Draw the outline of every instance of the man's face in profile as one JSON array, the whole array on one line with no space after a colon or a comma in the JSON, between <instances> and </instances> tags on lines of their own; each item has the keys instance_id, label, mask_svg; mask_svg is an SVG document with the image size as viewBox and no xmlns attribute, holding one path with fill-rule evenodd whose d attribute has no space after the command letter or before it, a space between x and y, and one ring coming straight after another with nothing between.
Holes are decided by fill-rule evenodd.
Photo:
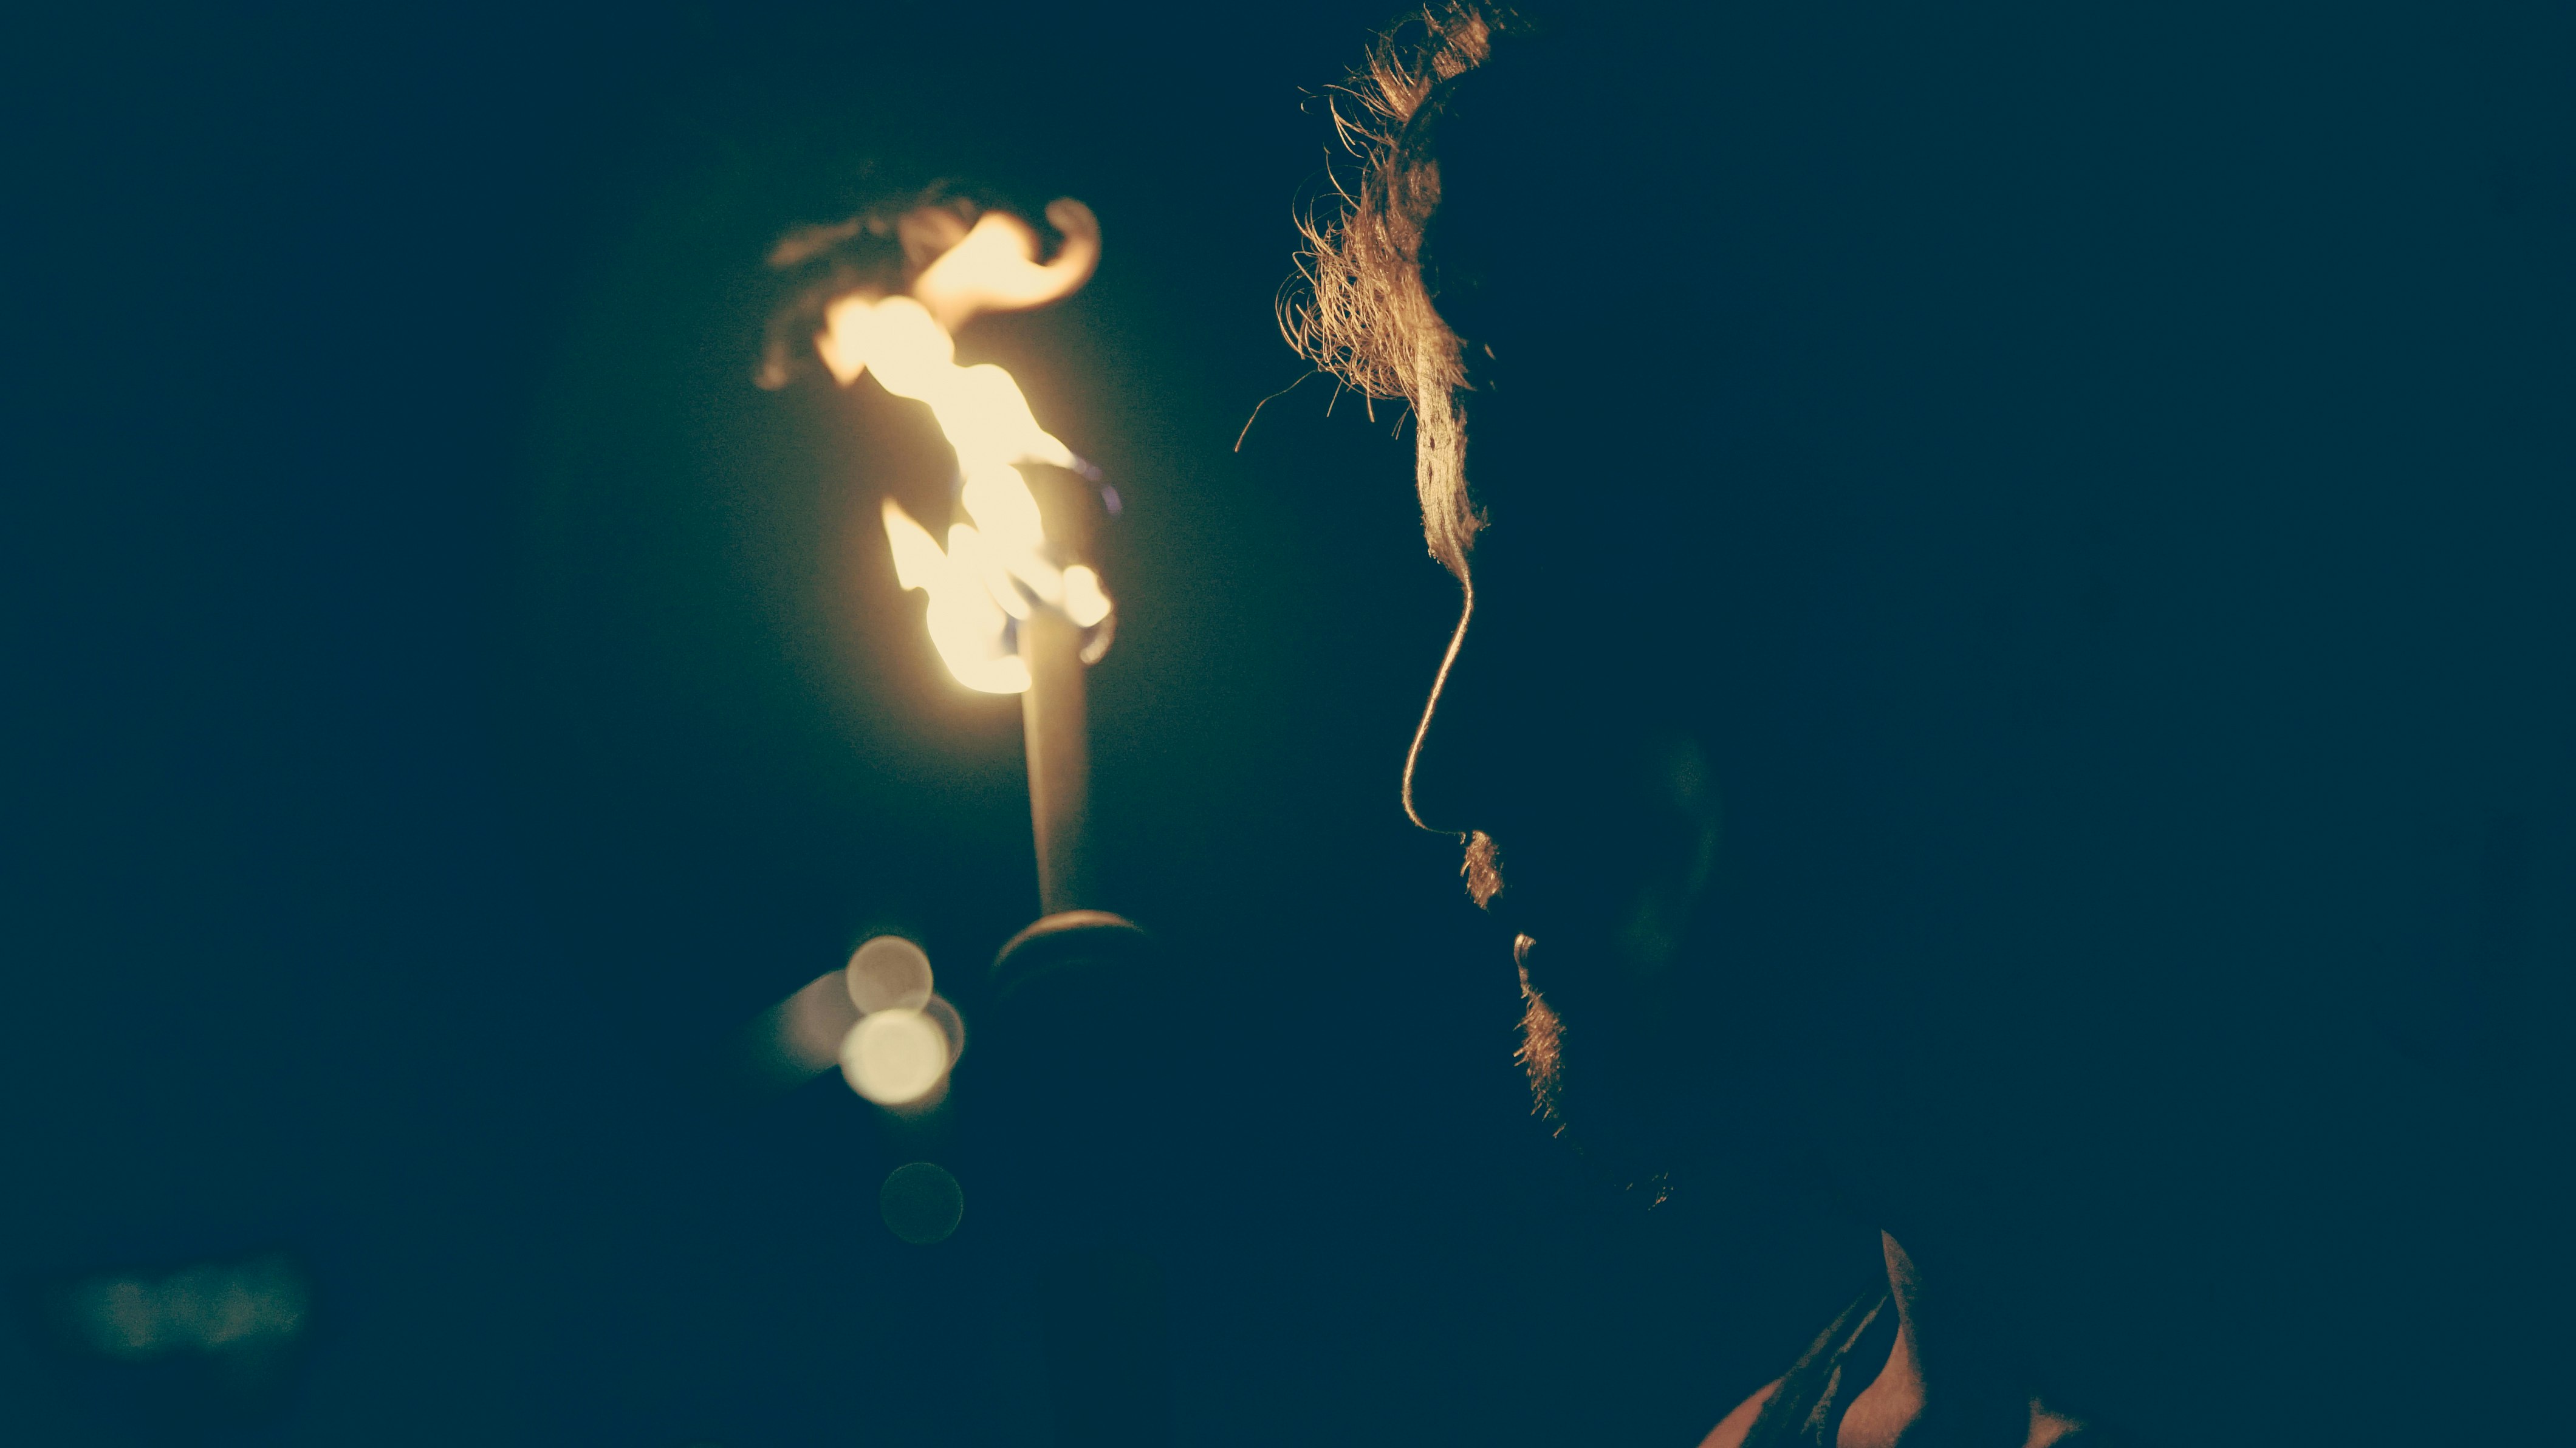
<instances>
[{"instance_id":1,"label":"man's face in profile","mask_svg":"<svg viewBox=\"0 0 2576 1448\"><path fill-rule=\"evenodd\" d=\"M1467 605L1407 766L1404 801L1417 824L1461 839L1469 891L1516 940L1528 1013L1525 1057L1539 1105L1615 1175L1638 1184L1670 1168L1675 1140L1658 1122L1688 1115L1679 1067L1720 1049L1701 998L1716 975L1710 900L1724 869L1718 763L1769 757L1744 737L1743 640L1765 633L1767 520L1753 516L1802 491L1750 486L1745 439L1719 436L1709 339L1733 333L1689 324L1694 295L1658 296L1625 250L1612 276L1584 243L1624 232L1538 225L1530 178L1581 176L1600 196L1654 194L1671 236L1690 234L1696 205L1641 159L1652 149L1593 145L1601 134L1560 123L1558 65L1584 65L1584 51L1485 65L1494 27L1469 7L1446 7L1353 83L1349 122L1375 141L1342 217L1313 225L1286 321L1291 342L1344 383L1413 406L1427 536L1465 588ZM1628 119L1660 135L1651 106Z\"/></svg>"},{"instance_id":2,"label":"man's face in profile","mask_svg":"<svg viewBox=\"0 0 2576 1448\"><path fill-rule=\"evenodd\" d=\"M1705 734L1705 619L1692 613L1692 551L1685 541L1655 534L1653 515L1602 509L1600 488L1549 490L1601 442L1583 426L1591 409L1560 409L1497 395L1475 415L1471 475L1484 525L1459 561L1468 602L1406 771L1406 805L1419 824L1464 838L1467 889L1516 939L1526 1004L1524 1057L1539 1104L1616 1172L1638 1181L1668 1167L1657 1123L1672 1097L1670 1030L1678 980L1703 969L1691 940L1718 863L1722 814Z\"/></svg>"}]
</instances>

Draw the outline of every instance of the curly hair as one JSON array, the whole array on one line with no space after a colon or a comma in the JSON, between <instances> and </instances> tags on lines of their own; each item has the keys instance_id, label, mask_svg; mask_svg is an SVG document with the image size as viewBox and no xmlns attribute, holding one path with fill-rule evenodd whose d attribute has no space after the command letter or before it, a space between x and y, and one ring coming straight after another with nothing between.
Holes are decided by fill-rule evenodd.
<instances>
[{"instance_id":1,"label":"curly hair","mask_svg":"<svg viewBox=\"0 0 2576 1448\"><path fill-rule=\"evenodd\" d=\"M1466 385L1460 338L1437 308L1423 274L1423 239L1442 198L1436 136L1456 80L1487 62L1498 38L1530 29L1519 10L1468 0L1442 0L1383 33L1344 82L1330 91L1331 115L1339 141L1361 164L1354 182L1333 176L1332 213L1299 220L1306 244L1279 304L1280 323L1287 341L1323 372L1369 397L1399 400L1409 405L1417 432L1417 479L1430 551L1454 571L1462 571L1466 548L1481 524L1464 479L1464 417L1459 394Z\"/></svg>"}]
</instances>

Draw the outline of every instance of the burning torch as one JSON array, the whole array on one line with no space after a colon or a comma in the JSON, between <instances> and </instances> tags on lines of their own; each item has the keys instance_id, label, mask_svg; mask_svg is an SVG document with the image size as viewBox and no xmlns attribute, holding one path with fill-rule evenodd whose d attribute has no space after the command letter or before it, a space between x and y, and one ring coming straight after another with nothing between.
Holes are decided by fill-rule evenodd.
<instances>
[{"instance_id":1,"label":"burning torch","mask_svg":"<svg viewBox=\"0 0 2576 1448\"><path fill-rule=\"evenodd\" d=\"M1099 1048L1150 1018L1152 956L1144 933L1121 917L1092 909L1086 847L1088 772L1084 669L1110 646L1115 609L1088 557L1094 471L1038 424L1016 382L998 365L957 366L953 330L978 313L1040 306L1072 294L1097 267L1098 221L1080 201L1057 199L1044 214L1065 240L1056 257L1041 264L1034 229L1005 211L985 211L966 229L957 211L926 207L896 223L911 252L937 251L902 294L848 293L827 303L815 349L844 386L872 373L890 393L926 403L955 454L961 513L942 540L890 498L881 509L900 585L927 593L927 630L948 671L969 689L1020 694L1042 918L1003 946L991 981L1005 1045L998 1058L1013 1083L1027 1175L1048 1202L1055 1241L1039 1285L1059 1443L1146 1448L1169 1439L1161 1269L1083 1210L1154 1137L1150 1131L1106 1129L1096 1109L1124 1096L1133 1109L1132 1064ZM1065 1114L1068 1083L1086 1082L1094 1108Z\"/></svg>"},{"instance_id":2,"label":"burning torch","mask_svg":"<svg viewBox=\"0 0 2576 1448\"><path fill-rule=\"evenodd\" d=\"M1035 230L1007 211L986 211L967 229L952 211L932 207L904 219L914 233L945 225L954 241L919 270L907 293L846 295L829 303L814 346L828 369L845 386L871 373L889 393L925 403L956 456L960 520L941 539L890 498L881 509L899 583L928 594L927 623L932 642L951 675L971 690L1021 695L1040 898L1046 915L1075 909L1089 896L1086 850L1088 759L1083 669L1106 653L1112 635L1114 607L1087 555L1088 489L1099 474L1038 424L1014 379L998 364L956 365L953 332L978 313L1031 308L1067 297L1091 276L1099 256L1099 225L1086 205L1066 197L1048 205L1045 217L1065 239L1055 258L1040 263Z\"/></svg>"},{"instance_id":3,"label":"burning torch","mask_svg":"<svg viewBox=\"0 0 2576 1448\"><path fill-rule=\"evenodd\" d=\"M997 364L957 365L953 335L971 317L1060 301L1088 281L1101 254L1098 221L1080 201L1057 199L1044 214L1063 242L1047 261L1029 223L1007 212L934 202L900 215L805 230L782 242L772 264L796 266L866 231L901 240L910 284L896 287L842 272L802 298L790 334L774 330L765 386L785 381L777 348L804 345L808 317L815 354L843 386L870 375L891 394L924 403L955 455L958 517L941 535L889 498L880 510L900 586L927 594L926 627L945 668L968 689L1021 696L1041 917L1002 947L989 981L998 1122L1012 1123L1011 1170L1036 1208L1039 1302L1051 1364L1057 1440L1069 1448L1147 1448L1170 1440L1161 1270L1103 1206L1130 1194L1160 1154L1149 1079L1165 991L1150 936L1122 917L1092 908L1087 853L1088 760L1084 670L1110 647L1115 607L1090 559L1093 510L1118 506L1093 469L1038 423L1015 380ZM912 942L884 935L751 1025L776 1082L807 1077L838 1059L852 1087L896 1118L937 1105L964 1040L963 1023L932 990L928 960ZM956 1182L934 1163L909 1163L887 1180L887 1224L908 1241L937 1241L959 1221ZM936 1211L896 1209L917 1178L937 1188Z\"/></svg>"},{"instance_id":4,"label":"burning torch","mask_svg":"<svg viewBox=\"0 0 2576 1448\"><path fill-rule=\"evenodd\" d=\"M872 375L888 393L924 403L954 454L958 517L941 536L889 497L880 509L899 584L927 594L926 629L948 672L970 690L1020 695L1042 918L1006 945L991 973L993 1003L1068 1020L1074 1004L1032 1005L1031 983L1123 978L1150 956L1144 932L1120 916L1088 908L1088 763L1084 670L1110 647L1115 609L1092 562L1090 531L1096 512L1116 513L1119 501L1092 467L1038 423L1015 380L998 364L958 365L954 330L981 313L1027 309L1065 298L1089 280L1100 258L1100 226L1088 206L1064 197L1044 209L1062 244L1044 261L1035 228L1010 212L933 199L891 218L882 214L791 233L770 257L779 269L804 266L855 239L900 240L905 270L838 268L774 318L762 386L785 385L788 349L808 346L843 386ZM830 1065L834 1044L859 1041L858 1026L885 1034L854 973L844 995L827 975L753 1024L766 1077L801 1079ZM936 1063L935 1031L924 1025L906 1058ZM891 1108L908 1103L864 1084L861 1071L850 1077L862 1094Z\"/></svg>"},{"instance_id":5,"label":"burning torch","mask_svg":"<svg viewBox=\"0 0 2576 1448\"><path fill-rule=\"evenodd\" d=\"M782 241L770 261L780 268L804 265L864 232L901 241L904 272L838 270L775 320L762 386L785 384L784 345L808 346L843 386L870 375L890 394L924 403L954 454L958 519L940 537L889 497L880 510L900 585L925 592L928 635L949 672L970 690L1020 695L1042 920L1010 945L994 969L995 1002L1014 1002L1029 972L1085 974L1108 951L1132 958L1143 933L1117 915L1077 908L1091 897L1087 869L1088 760L1084 669L1111 645L1114 607L1089 559L1094 509L1118 506L1096 471L1038 424L1016 381L998 364L958 365L953 333L978 314L1036 308L1071 295L1093 275L1101 251L1098 221L1083 203L1064 197L1044 210L1062 244L1043 262L1036 230L1012 213L934 199L902 213L801 230ZM803 1079L839 1061L858 1093L898 1114L936 1104L963 1040L962 1024L930 990L927 959L920 960L917 1003L862 980L870 951L919 948L890 936L869 941L846 969L820 977L748 1027L752 1077L768 1085Z\"/></svg>"}]
</instances>

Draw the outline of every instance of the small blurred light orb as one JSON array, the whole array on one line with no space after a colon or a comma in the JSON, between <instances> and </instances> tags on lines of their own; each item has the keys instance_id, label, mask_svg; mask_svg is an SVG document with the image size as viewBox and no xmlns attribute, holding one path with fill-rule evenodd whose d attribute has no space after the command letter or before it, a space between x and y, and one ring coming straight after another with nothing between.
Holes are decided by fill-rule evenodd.
<instances>
[{"instance_id":1,"label":"small blurred light orb","mask_svg":"<svg viewBox=\"0 0 2576 1448\"><path fill-rule=\"evenodd\" d=\"M872 1102L888 1107L905 1105L925 1097L941 1083L950 1062L950 1038L937 1022L917 1009L895 1007L871 1012L860 1019L843 1041L839 1057L844 1075L853 1090Z\"/></svg>"},{"instance_id":2,"label":"small blurred light orb","mask_svg":"<svg viewBox=\"0 0 2576 1448\"><path fill-rule=\"evenodd\" d=\"M935 1163L923 1161L900 1166L887 1176L880 1193L880 1211L889 1229L901 1240L918 1246L938 1243L954 1233L962 1220L963 1202L962 1188L951 1173Z\"/></svg>"},{"instance_id":3,"label":"small blurred light orb","mask_svg":"<svg viewBox=\"0 0 2576 1448\"><path fill-rule=\"evenodd\" d=\"M844 971L848 996L861 1013L894 1009L919 1010L929 1001L933 987L933 972L928 956L917 943L899 936L880 935L863 942L851 957Z\"/></svg>"},{"instance_id":4,"label":"small blurred light orb","mask_svg":"<svg viewBox=\"0 0 2576 1448\"><path fill-rule=\"evenodd\" d=\"M807 984L776 1009L775 1038L765 1044L789 1068L807 1077L830 1067L837 1058L839 1045L861 1014L848 998L843 972L826 972Z\"/></svg>"},{"instance_id":5,"label":"small blurred light orb","mask_svg":"<svg viewBox=\"0 0 2576 1448\"><path fill-rule=\"evenodd\" d=\"M919 1009L942 1031L947 1040L949 1065L953 1068L965 1048L966 1030L962 1016L951 1003L941 996L933 993Z\"/></svg>"}]
</instances>

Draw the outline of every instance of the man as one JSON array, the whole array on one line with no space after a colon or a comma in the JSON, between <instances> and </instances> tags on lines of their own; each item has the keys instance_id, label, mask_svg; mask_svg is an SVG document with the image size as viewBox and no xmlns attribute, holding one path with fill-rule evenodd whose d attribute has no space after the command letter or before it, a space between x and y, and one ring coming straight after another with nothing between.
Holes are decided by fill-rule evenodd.
<instances>
[{"instance_id":1,"label":"man","mask_svg":"<svg viewBox=\"0 0 2576 1448\"><path fill-rule=\"evenodd\" d=\"M2543 1286L2563 1274L2524 1154L2557 1138L2532 1094L2531 961L2564 951L2566 802L2576 777L2570 550L2566 217L2481 194L2481 166L2562 184L2564 143L2497 94L2529 79L2509 28L2463 40L2424 17L2235 15L2222 25L1870 16L1819 6L1733 16L1605 4L1549 17L1450 3L1387 38L1338 98L1366 169L1310 237L1290 338L1342 381L1411 404L1428 543L1467 599L1404 775L1407 811L1465 841L1468 890L1516 932L1532 1090L1566 1136L1639 1196L1760 1189L1784 1171L1820 1173L1883 1228L1884 1279L1712 1432L1708 1444L1995 1445L2143 1441L2504 1441L2564 1345Z\"/></svg>"}]
</instances>

